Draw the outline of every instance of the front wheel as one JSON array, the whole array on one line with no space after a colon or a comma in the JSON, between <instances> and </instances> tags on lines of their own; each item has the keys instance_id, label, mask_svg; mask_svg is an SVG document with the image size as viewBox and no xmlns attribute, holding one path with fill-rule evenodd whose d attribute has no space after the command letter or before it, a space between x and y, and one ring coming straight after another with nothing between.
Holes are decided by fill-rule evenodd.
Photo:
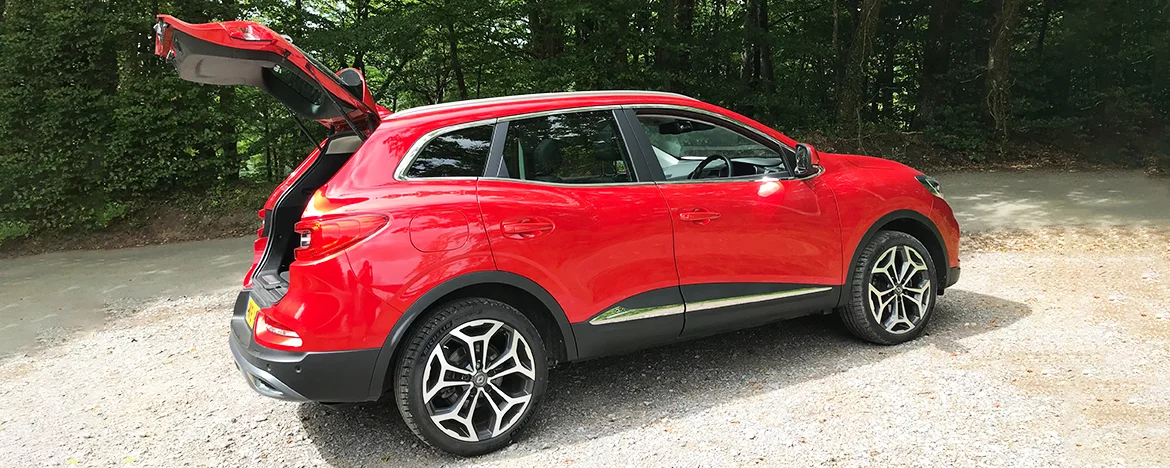
<instances>
[{"instance_id":1,"label":"front wheel","mask_svg":"<svg viewBox=\"0 0 1170 468\"><path fill-rule=\"evenodd\" d=\"M857 337L876 344L890 345L903 343L921 335L934 308L937 291L935 266L929 252L919 240L908 234L894 231L880 231L864 248L851 278L851 296L840 314L847 328Z\"/></svg>"},{"instance_id":2,"label":"front wheel","mask_svg":"<svg viewBox=\"0 0 1170 468\"><path fill-rule=\"evenodd\" d=\"M529 320L512 306L490 299L468 298L447 304L434 311L410 337L398 363L395 396L398 408L409 428L425 442L444 451L463 456L476 456L496 450L508 444L534 411L547 383L547 362L541 337Z\"/></svg>"}]
</instances>

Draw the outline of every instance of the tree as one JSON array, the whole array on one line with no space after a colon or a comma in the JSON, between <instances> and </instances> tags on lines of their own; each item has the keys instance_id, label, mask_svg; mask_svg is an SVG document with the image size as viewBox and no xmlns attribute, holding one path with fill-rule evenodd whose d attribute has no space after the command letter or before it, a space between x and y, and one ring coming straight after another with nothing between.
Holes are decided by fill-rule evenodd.
<instances>
[{"instance_id":1,"label":"tree","mask_svg":"<svg viewBox=\"0 0 1170 468\"><path fill-rule=\"evenodd\" d=\"M866 81L866 65L872 53L873 44L877 29L881 4L881 0L861 0L861 5L856 27L845 64L837 108L837 119L839 124L848 129L859 129L861 124L861 112L863 105L863 94Z\"/></svg>"},{"instance_id":2,"label":"tree","mask_svg":"<svg viewBox=\"0 0 1170 468\"><path fill-rule=\"evenodd\" d=\"M957 10L959 6L959 0L931 0L930 5L926 44L924 48L919 93L919 99L911 125L911 129L920 130L932 124L935 114L944 102L943 82L944 78L949 69L951 57L951 39L957 17Z\"/></svg>"},{"instance_id":3,"label":"tree","mask_svg":"<svg viewBox=\"0 0 1170 468\"><path fill-rule=\"evenodd\" d=\"M1010 90L1009 61L1013 43L1013 34L1019 18L1018 13L1023 0L994 0L995 21L992 29L987 57L985 87L987 112L993 121L996 133L1002 140L1007 137L1010 108L1009 97Z\"/></svg>"}]
</instances>

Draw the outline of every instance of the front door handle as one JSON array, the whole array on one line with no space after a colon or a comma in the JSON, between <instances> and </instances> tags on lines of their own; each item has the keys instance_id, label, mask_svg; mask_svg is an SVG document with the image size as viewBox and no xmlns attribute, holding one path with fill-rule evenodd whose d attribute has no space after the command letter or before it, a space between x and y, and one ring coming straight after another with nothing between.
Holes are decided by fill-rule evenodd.
<instances>
[{"instance_id":1,"label":"front door handle","mask_svg":"<svg viewBox=\"0 0 1170 468\"><path fill-rule=\"evenodd\" d=\"M689 211L684 211L679 213L679 220L687 222L692 222L703 225L710 223L713 220L720 219L720 214L719 213L699 208Z\"/></svg>"},{"instance_id":2,"label":"front door handle","mask_svg":"<svg viewBox=\"0 0 1170 468\"><path fill-rule=\"evenodd\" d=\"M514 220L507 220L501 223L501 231L505 237L515 239L530 239L539 235L552 231L555 226L551 220L539 218L525 218Z\"/></svg>"}]
</instances>

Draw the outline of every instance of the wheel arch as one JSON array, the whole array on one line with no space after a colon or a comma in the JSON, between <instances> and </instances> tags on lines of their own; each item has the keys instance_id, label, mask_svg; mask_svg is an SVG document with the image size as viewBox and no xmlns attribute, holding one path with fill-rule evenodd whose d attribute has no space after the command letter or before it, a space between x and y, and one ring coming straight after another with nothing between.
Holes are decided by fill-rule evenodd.
<instances>
[{"instance_id":1,"label":"wheel arch","mask_svg":"<svg viewBox=\"0 0 1170 468\"><path fill-rule=\"evenodd\" d=\"M404 311L392 328L381 349L374 367L369 389L369 400L376 400L384 393L387 373L397 356L398 349L404 338L421 317L436 306L464 297L484 297L504 302L517 307L530 320L540 333L550 357L560 362L577 360L577 348L570 324L563 310L552 296L543 287L531 280L517 274L499 271L481 271L466 274L450 279L436 286L423 295Z\"/></svg>"},{"instance_id":2,"label":"wheel arch","mask_svg":"<svg viewBox=\"0 0 1170 468\"><path fill-rule=\"evenodd\" d=\"M911 235L920 241L927 249L933 261L939 286L940 296L946 288L948 271L948 259L946 245L938 228L930 218L920 212L912 210L899 210L887 214L875 221L854 247L852 256L847 266L846 279L838 305L844 305L851 293L849 277L856 268L864 248L878 232L885 230L901 232Z\"/></svg>"}]
</instances>

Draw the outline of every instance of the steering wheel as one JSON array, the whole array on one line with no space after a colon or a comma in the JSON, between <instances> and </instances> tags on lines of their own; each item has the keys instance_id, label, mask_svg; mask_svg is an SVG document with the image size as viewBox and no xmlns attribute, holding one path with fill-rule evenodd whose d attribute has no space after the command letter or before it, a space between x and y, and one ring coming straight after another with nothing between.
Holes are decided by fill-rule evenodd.
<instances>
[{"instance_id":1,"label":"steering wheel","mask_svg":"<svg viewBox=\"0 0 1170 468\"><path fill-rule=\"evenodd\" d=\"M688 180L692 180L701 178L702 171L712 162L716 160L723 160L727 166L728 170L728 177L734 177L733 168L731 160L725 156L717 154L706 157L688 176Z\"/></svg>"}]
</instances>

